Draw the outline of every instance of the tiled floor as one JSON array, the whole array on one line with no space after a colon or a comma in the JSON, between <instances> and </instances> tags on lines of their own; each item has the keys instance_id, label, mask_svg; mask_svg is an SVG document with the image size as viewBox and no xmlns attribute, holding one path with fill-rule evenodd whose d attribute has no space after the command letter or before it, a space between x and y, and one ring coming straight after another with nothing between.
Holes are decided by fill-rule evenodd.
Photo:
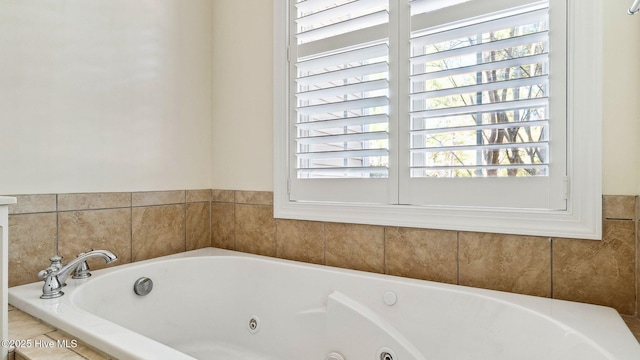
<instances>
[{"instance_id":1,"label":"tiled floor","mask_svg":"<svg viewBox=\"0 0 640 360\"><path fill-rule=\"evenodd\" d=\"M31 316L9 305L9 338L15 340L20 340L18 346L10 349L9 360L103 360L113 359L112 358L81 343L71 336L46 324Z\"/></svg>"}]
</instances>

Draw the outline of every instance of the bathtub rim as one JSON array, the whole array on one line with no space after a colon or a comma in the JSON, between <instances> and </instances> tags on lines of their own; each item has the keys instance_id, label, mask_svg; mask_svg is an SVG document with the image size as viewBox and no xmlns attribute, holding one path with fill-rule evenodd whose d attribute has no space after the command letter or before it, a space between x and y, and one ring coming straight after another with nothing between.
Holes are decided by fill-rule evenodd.
<instances>
[{"instance_id":1,"label":"bathtub rim","mask_svg":"<svg viewBox=\"0 0 640 360\"><path fill-rule=\"evenodd\" d=\"M503 303L526 310L571 330L583 337L592 345L611 358L616 359L627 351L640 354L640 346L620 315L615 309L604 306L534 296L416 279L301 262L210 247L126 264L122 264L94 271L96 277L130 268L143 267L151 263L166 261L177 261L190 258L218 256L256 259L260 261L281 263L308 268L314 268L331 273L346 274L357 277L374 278L411 285L427 286L448 292L461 293ZM130 359L195 359L190 356L152 339L77 307L70 302L75 286L68 287L69 293L59 299L39 300L42 286L42 281L13 287L9 289L9 302L17 308L75 337L85 343L112 356ZM609 332L588 325L595 320L585 321L582 315L588 314L590 319L596 317L595 323L604 323ZM78 325L80 319L89 320L91 325L95 325L100 332ZM555 304L553 316L544 311L551 303ZM81 285L84 280L69 280L70 285ZM628 348L631 340L638 346L637 350ZM105 338L104 331L108 333Z\"/></svg>"}]
</instances>

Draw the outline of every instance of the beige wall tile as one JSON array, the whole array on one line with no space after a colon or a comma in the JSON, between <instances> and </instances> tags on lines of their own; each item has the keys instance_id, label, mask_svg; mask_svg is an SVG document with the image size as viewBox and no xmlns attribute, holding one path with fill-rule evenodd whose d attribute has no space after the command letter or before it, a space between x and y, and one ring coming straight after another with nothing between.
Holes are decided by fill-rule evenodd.
<instances>
[{"instance_id":1,"label":"beige wall tile","mask_svg":"<svg viewBox=\"0 0 640 360\"><path fill-rule=\"evenodd\" d=\"M636 196L623 196L603 195L603 219L635 220L636 202Z\"/></svg>"},{"instance_id":2,"label":"beige wall tile","mask_svg":"<svg viewBox=\"0 0 640 360\"><path fill-rule=\"evenodd\" d=\"M180 205L153 206L147 207L137 207L132 209L132 261L138 261L186 251L185 230L185 204Z\"/></svg>"},{"instance_id":3,"label":"beige wall tile","mask_svg":"<svg viewBox=\"0 0 640 360\"><path fill-rule=\"evenodd\" d=\"M88 263L91 269L97 270L101 268L124 264L131 262L131 208L123 208L119 209L93 210L66 212L59 212L58 217L59 230L58 235L58 254L64 257L65 264L74 259L77 255L90 249L102 249L111 251L118 256L118 261L107 265L103 259L90 259Z\"/></svg>"},{"instance_id":4,"label":"beige wall tile","mask_svg":"<svg viewBox=\"0 0 640 360\"><path fill-rule=\"evenodd\" d=\"M366 271L381 273L385 273L384 262L384 227L380 226L351 224L327 223L325 226L325 232L326 252L325 257L327 265Z\"/></svg>"},{"instance_id":5,"label":"beige wall tile","mask_svg":"<svg viewBox=\"0 0 640 360\"><path fill-rule=\"evenodd\" d=\"M182 190L176 190L174 191L163 191L141 192L136 192L132 193L132 206L144 206L161 205L178 204L185 203L186 199L186 191Z\"/></svg>"},{"instance_id":6,"label":"beige wall tile","mask_svg":"<svg viewBox=\"0 0 640 360\"><path fill-rule=\"evenodd\" d=\"M319 264L324 264L324 224L320 222L292 220L276 219L276 233L277 257L293 260Z\"/></svg>"},{"instance_id":7,"label":"beige wall tile","mask_svg":"<svg viewBox=\"0 0 640 360\"><path fill-rule=\"evenodd\" d=\"M187 190L186 193L186 201L189 202L206 202L211 201L212 194L212 190L210 189L203 189L199 190Z\"/></svg>"},{"instance_id":8,"label":"beige wall tile","mask_svg":"<svg viewBox=\"0 0 640 360\"><path fill-rule=\"evenodd\" d=\"M273 192L261 191L235 191L235 202L239 204L269 205L273 205Z\"/></svg>"},{"instance_id":9,"label":"beige wall tile","mask_svg":"<svg viewBox=\"0 0 640 360\"><path fill-rule=\"evenodd\" d=\"M387 274L412 278L457 284L458 280L457 267L458 252L457 232L437 230L389 227L385 229L385 261Z\"/></svg>"},{"instance_id":10,"label":"beige wall tile","mask_svg":"<svg viewBox=\"0 0 640 360\"><path fill-rule=\"evenodd\" d=\"M235 205L232 203L220 203L212 202L211 207L211 246L221 248L232 250L235 250Z\"/></svg>"},{"instance_id":11,"label":"beige wall tile","mask_svg":"<svg viewBox=\"0 0 640 360\"><path fill-rule=\"evenodd\" d=\"M56 213L44 213L38 214L9 215L9 286L13 286L40 281L36 274L50 265L49 258L56 255L56 242L57 232Z\"/></svg>"},{"instance_id":12,"label":"beige wall tile","mask_svg":"<svg viewBox=\"0 0 640 360\"><path fill-rule=\"evenodd\" d=\"M211 232L210 223L211 219L210 208L211 207L210 202L199 202L197 203L188 203L186 206L186 250L191 250L203 248L211 246Z\"/></svg>"},{"instance_id":13,"label":"beige wall tile","mask_svg":"<svg viewBox=\"0 0 640 360\"><path fill-rule=\"evenodd\" d=\"M235 191L233 190L218 190L214 189L213 191L212 189L212 201L219 202L235 203Z\"/></svg>"},{"instance_id":14,"label":"beige wall tile","mask_svg":"<svg viewBox=\"0 0 640 360\"><path fill-rule=\"evenodd\" d=\"M553 239L553 298L590 303L614 307L622 314L631 315L635 313L635 223L631 221L608 220L603 223L603 241L593 241L569 239Z\"/></svg>"},{"instance_id":15,"label":"beige wall tile","mask_svg":"<svg viewBox=\"0 0 640 360\"><path fill-rule=\"evenodd\" d=\"M548 238L510 235L459 232L459 284L470 286L547 297L551 297L551 245Z\"/></svg>"},{"instance_id":16,"label":"beige wall tile","mask_svg":"<svg viewBox=\"0 0 640 360\"><path fill-rule=\"evenodd\" d=\"M125 192L121 192L117 193L95 193L73 194L58 194L58 211L82 210L99 209L131 207L131 193Z\"/></svg>"},{"instance_id":17,"label":"beige wall tile","mask_svg":"<svg viewBox=\"0 0 640 360\"><path fill-rule=\"evenodd\" d=\"M273 216L273 208L270 206L256 205L245 205L239 204L235 206L235 218L236 250L251 253L275 257L276 255L276 248L275 233L276 231L275 220Z\"/></svg>"},{"instance_id":18,"label":"beige wall tile","mask_svg":"<svg viewBox=\"0 0 640 360\"><path fill-rule=\"evenodd\" d=\"M57 199L55 194L46 194L42 195L9 195L17 198L17 203L9 206L9 214L22 214L31 213L54 212L57 210Z\"/></svg>"},{"instance_id":19,"label":"beige wall tile","mask_svg":"<svg viewBox=\"0 0 640 360\"><path fill-rule=\"evenodd\" d=\"M273 219L273 192L200 189L158 192L18 195L18 204L10 206L10 259L9 272L10 286L37 281L37 272L49 265L48 258L59 252L68 261L86 248L105 248L114 251L120 258L120 264L207 246L213 246L302 261L444 282L455 283L459 268L459 284L544 296L551 295L551 265L550 246L546 238L490 234L460 233L460 242L456 241L457 233L445 231ZM605 221L605 240L601 242L555 238L553 246L553 295L558 298L612 306L625 315L636 312L635 287L640 288L640 265L636 274L635 237L636 196L603 196L603 217L614 221ZM104 265L101 259L91 266L98 269Z\"/></svg>"}]
</instances>

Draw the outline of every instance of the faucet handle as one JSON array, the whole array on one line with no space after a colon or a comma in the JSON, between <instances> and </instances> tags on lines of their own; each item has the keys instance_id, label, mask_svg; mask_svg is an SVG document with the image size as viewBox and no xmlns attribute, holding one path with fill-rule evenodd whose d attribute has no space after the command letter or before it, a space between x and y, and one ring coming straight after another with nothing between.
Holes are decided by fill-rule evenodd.
<instances>
[{"instance_id":1,"label":"faucet handle","mask_svg":"<svg viewBox=\"0 0 640 360\"><path fill-rule=\"evenodd\" d=\"M45 279L52 274L58 270L58 269L52 266L48 268L40 271L39 271L37 275L39 278L44 280Z\"/></svg>"},{"instance_id":2,"label":"faucet handle","mask_svg":"<svg viewBox=\"0 0 640 360\"><path fill-rule=\"evenodd\" d=\"M62 257L55 255L49 259L50 261L50 266L47 268L38 272L37 276L41 279L45 279L51 275L58 272L63 266L62 261Z\"/></svg>"},{"instance_id":3,"label":"faucet handle","mask_svg":"<svg viewBox=\"0 0 640 360\"><path fill-rule=\"evenodd\" d=\"M75 270L73 275L72 276L73 279L85 279L91 276L90 269L87 262L85 261L84 261L78 265ZM88 252L93 251L93 249L89 249L85 252L81 252L76 256L79 257L87 253Z\"/></svg>"},{"instance_id":4,"label":"faucet handle","mask_svg":"<svg viewBox=\"0 0 640 360\"><path fill-rule=\"evenodd\" d=\"M61 296L65 293L61 291L64 284L61 284L58 278L58 272L60 269L54 266L50 266L49 268L42 270L38 273L38 277L44 280L43 293L40 297L42 299L49 299Z\"/></svg>"},{"instance_id":5,"label":"faucet handle","mask_svg":"<svg viewBox=\"0 0 640 360\"><path fill-rule=\"evenodd\" d=\"M45 276L40 278L45 280L46 281L50 274L51 276L53 272L57 272L61 270L64 266L63 262L62 264L63 257L58 255L55 255L49 259L50 261L50 267L40 272L39 272L38 276L40 276L43 271L47 272L50 268L52 270L43 275ZM66 282L65 282L61 284L62 287L66 286Z\"/></svg>"},{"instance_id":6,"label":"faucet handle","mask_svg":"<svg viewBox=\"0 0 640 360\"><path fill-rule=\"evenodd\" d=\"M86 261L83 262L77 266L72 277L74 279L85 279L91 276L90 269Z\"/></svg>"},{"instance_id":7,"label":"faucet handle","mask_svg":"<svg viewBox=\"0 0 640 360\"><path fill-rule=\"evenodd\" d=\"M49 259L50 261L50 267L53 267L59 270L60 269L63 267L62 260L64 258L58 255L55 255Z\"/></svg>"}]
</instances>

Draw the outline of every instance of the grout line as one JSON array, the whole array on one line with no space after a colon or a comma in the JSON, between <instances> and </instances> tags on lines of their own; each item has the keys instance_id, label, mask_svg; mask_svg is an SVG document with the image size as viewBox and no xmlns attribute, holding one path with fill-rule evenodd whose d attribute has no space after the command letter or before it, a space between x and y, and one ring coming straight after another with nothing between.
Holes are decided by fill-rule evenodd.
<instances>
[{"instance_id":1,"label":"grout line","mask_svg":"<svg viewBox=\"0 0 640 360\"><path fill-rule=\"evenodd\" d=\"M234 189L233 194L233 243L233 250L238 250L237 247L237 241L236 232L237 234L236 223L237 223L236 218L237 214L236 213L236 209L237 205L236 200L236 192Z\"/></svg>"},{"instance_id":2,"label":"grout line","mask_svg":"<svg viewBox=\"0 0 640 360\"><path fill-rule=\"evenodd\" d=\"M327 250L326 231L326 224L324 221L322 224L322 230L323 248L323 265L326 265L327 263L326 254Z\"/></svg>"},{"instance_id":3,"label":"grout line","mask_svg":"<svg viewBox=\"0 0 640 360\"><path fill-rule=\"evenodd\" d=\"M273 242L274 244L275 249L274 250L275 258L279 258L278 243L278 223L277 219L273 218L274 234Z\"/></svg>"},{"instance_id":4,"label":"grout line","mask_svg":"<svg viewBox=\"0 0 640 360\"><path fill-rule=\"evenodd\" d=\"M133 192L130 192L130 203L129 210L130 230L130 263L134 263L133 250L133 238L134 240L133 231L133 225L134 227L133 220Z\"/></svg>"},{"instance_id":5,"label":"grout line","mask_svg":"<svg viewBox=\"0 0 640 360\"><path fill-rule=\"evenodd\" d=\"M388 274L387 269L387 265L386 261L387 257L387 246L386 248L387 242L387 226L383 226L383 274Z\"/></svg>"},{"instance_id":6,"label":"grout line","mask_svg":"<svg viewBox=\"0 0 640 360\"><path fill-rule=\"evenodd\" d=\"M58 209L59 207L58 202L59 194L55 194L56 205L55 209L56 225L56 233L54 247L54 254L60 257L59 252L59 213Z\"/></svg>"},{"instance_id":7,"label":"grout line","mask_svg":"<svg viewBox=\"0 0 640 360\"><path fill-rule=\"evenodd\" d=\"M456 230L456 247L457 245L456 252L456 285L460 285L460 232Z\"/></svg>"},{"instance_id":8,"label":"grout line","mask_svg":"<svg viewBox=\"0 0 640 360\"><path fill-rule=\"evenodd\" d=\"M554 256L553 252L554 242L552 237L549 237L550 250L550 296L553 300L554 296L554 265L553 267L554 261Z\"/></svg>"},{"instance_id":9,"label":"grout line","mask_svg":"<svg viewBox=\"0 0 640 360\"><path fill-rule=\"evenodd\" d=\"M635 277L634 275L635 282L635 294L636 298L635 305L635 310L634 308L636 319L638 316L638 308L640 300L640 296L638 294L638 285L639 281L638 277L640 274L640 268L638 265L638 248L640 244L638 242L638 206L640 206L640 202L638 202L638 196L635 196L635 214L634 212L635 232Z\"/></svg>"}]
</instances>

